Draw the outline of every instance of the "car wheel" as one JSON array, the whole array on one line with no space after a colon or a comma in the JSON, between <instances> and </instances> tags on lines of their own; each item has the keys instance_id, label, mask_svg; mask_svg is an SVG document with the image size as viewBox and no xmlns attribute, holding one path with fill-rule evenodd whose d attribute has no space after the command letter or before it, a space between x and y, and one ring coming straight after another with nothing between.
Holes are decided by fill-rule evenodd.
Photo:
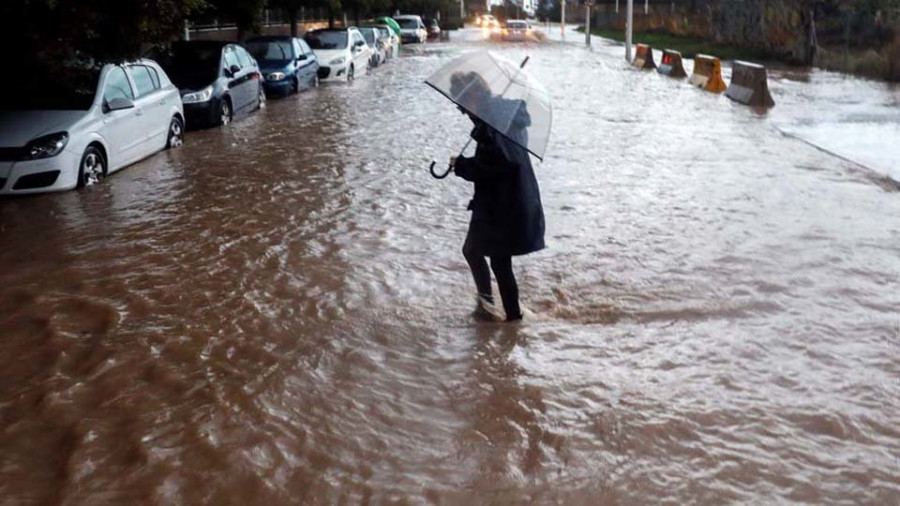
<instances>
[{"instance_id":1,"label":"car wheel","mask_svg":"<svg viewBox=\"0 0 900 506\"><path fill-rule=\"evenodd\" d=\"M266 106L266 97L264 89L262 85L259 86L258 95L258 105L257 109L264 109Z\"/></svg>"},{"instance_id":2,"label":"car wheel","mask_svg":"<svg viewBox=\"0 0 900 506\"><path fill-rule=\"evenodd\" d=\"M184 126L182 121L178 116L174 116L171 120L167 138L166 148L169 149L176 148L182 146L184 141Z\"/></svg>"},{"instance_id":3,"label":"car wheel","mask_svg":"<svg viewBox=\"0 0 900 506\"><path fill-rule=\"evenodd\" d=\"M230 99L226 98L221 101L219 124L222 125L227 125L232 121L233 117L233 111L232 111Z\"/></svg>"},{"instance_id":4,"label":"car wheel","mask_svg":"<svg viewBox=\"0 0 900 506\"><path fill-rule=\"evenodd\" d=\"M87 186L91 186L102 181L106 174L105 161L102 153L96 146L88 146L82 158L79 168L77 188L81 188Z\"/></svg>"},{"instance_id":5,"label":"car wheel","mask_svg":"<svg viewBox=\"0 0 900 506\"><path fill-rule=\"evenodd\" d=\"M347 72L347 82L352 82L354 79L354 65L351 64Z\"/></svg>"}]
</instances>

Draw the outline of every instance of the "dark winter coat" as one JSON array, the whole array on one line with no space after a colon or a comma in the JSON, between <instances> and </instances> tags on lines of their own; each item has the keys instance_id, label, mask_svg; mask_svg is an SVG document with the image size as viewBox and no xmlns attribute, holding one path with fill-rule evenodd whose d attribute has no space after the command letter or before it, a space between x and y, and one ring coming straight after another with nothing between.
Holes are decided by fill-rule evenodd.
<instances>
[{"instance_id":1,"label":"dark winter coat","mask_svg":"<svg viewBox=\"0 0 900 506\"><path fill-rule=\"evenodd\" d=\"M472 213L468 237L477 251L486 256L510 256L523 255L543 249L545 245L544 238L545 224L539 189L528 152L480 121L476 121L476 125L471 135L478 145L475 154L472 158L461 157L457 159L454 168L456 175L474 183L474 197L467 207Z\"/></svg>"}]
</instances>

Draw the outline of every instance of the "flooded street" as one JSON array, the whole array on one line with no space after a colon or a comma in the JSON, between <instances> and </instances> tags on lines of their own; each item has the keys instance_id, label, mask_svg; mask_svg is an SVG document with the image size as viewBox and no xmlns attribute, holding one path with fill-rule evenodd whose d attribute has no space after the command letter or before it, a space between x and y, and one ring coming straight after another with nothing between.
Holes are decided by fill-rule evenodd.
<instances>
[{"instance_id":1,"label":"flooded street","mask_svg":"<svg viewBox=\"0 0 900 506\"><path fill-rule=\"evenodd\" d=\"M337 85L270 102L267 109L222 128L188 133L184 148L159 154L84 190L0 202L0 505L80 504L499 504L898 504L900 494L900 191L877 176L781 132L809 133L803 119L835 107L816 98L841 93L822 74L805 81L772 75L776 107L767 116L681 82L629 69L619 49L596 39L593 51L573 43L491 46L469 30L464 40L406 48L404 56L347 86ZM547 220L547 250L514 260L524 305L535 315L521 324L495 324L474 319L474 286L462 253L472 186L456 177L434 180L426 172L432 157L442 162L464 144L471 125L446 99L423 84L425 77L465 52L490 47L516 61L530 54L529 71L551 91L555 122L545 162L535 164ZM869 87L872 103L897 105L899 91Z\"/></svg>"}]
</instances>

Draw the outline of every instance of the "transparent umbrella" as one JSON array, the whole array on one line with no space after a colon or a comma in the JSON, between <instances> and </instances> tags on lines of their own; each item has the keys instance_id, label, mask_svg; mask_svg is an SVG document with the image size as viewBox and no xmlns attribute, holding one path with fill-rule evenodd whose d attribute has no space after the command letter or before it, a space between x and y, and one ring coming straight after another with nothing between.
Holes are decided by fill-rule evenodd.
<instances>
[{"instance_id":1,"label":"transparent umbrella","mask_svg":"<svg viewBox=\"0 0 900 506\"><path fill-rule=\"evenodd\" d=\"M462 56L443 67L427 79L426 83L444 95L471 115L479 119L538 158L543 159L549 137L552 121L552 107L547 90L523 70L528 58L518 65L491 52L485 51Z\"/></svg>"}]
</instances>

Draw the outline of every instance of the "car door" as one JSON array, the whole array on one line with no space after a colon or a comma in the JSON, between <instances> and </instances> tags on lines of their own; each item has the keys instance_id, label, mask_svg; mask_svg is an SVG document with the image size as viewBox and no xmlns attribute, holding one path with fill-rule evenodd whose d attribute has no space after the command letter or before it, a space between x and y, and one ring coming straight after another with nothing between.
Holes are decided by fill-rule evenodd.
<instances>
[{"instance_id":1,"label":"car door","mask_svg":"<svg viewBox=\"0 0 900 506\"><path fill-rule=\"evenodd\" d=\"M118 98L134 102L135 98L135 93L130 80L123 67L116 65L109 68L103 80L102 98L103 108L103 125L101 129L101 134L107 145L107 163L109 173L138 159L141 155L141 146L146 142L146 134L142 131L143 119L143 110L136 105L130 108L118 110L110 110L108 105L111 100Z\"/></svg>"},{"instance_id":2,"label":"car door","mask_svg":"<svg viewBox=\"0 0 900 506\"><path fill-rule=\"evenodd\" d=\"M146 133L146 138L141 150L141 155L147 156L161 149L165 146L169 120L166 95L160 88L160 81L155 69L146 65L134 64L127 67L133 82L136 93L135 105L142 109L143 113L140 119L142 126L142 131Z\"/></svg>"},{"instance_id":3,"label":"car door","mask_svg":"<svg viewBox=\"0 0 900 506\"><path fill-rule=\"evenodd\" d=\"M243 79L246 80L242 84L245 90L247 102L246 105L249 108L256 108L261 90L261 75L258 64L245 48L235 44L234 49L238 57L241 66Z\"/></svg>"},{"instance_id":4,"label":"car door","mask_svg":"<svg viewBox=\"0 0 900 506\"><path fill-rule=\"evenodd\" d=\"M298 77L301 83L305 86L310 85L313 81L317 72L316 58L307 44L301 39L294 39L295 50L297 55L303 59L299 61L300 69L298 72Z\"/></svg>"},{"instance_id":5,"label":"car door","mask_svg":"<svg viewBox=\"0 0 900 506\"><path fill-rule=\"evenodd\" d=\"M247 73L246 69L242 69L234 46L229 44L224 47L222 59L226 77L228 92L232 102L232 106L235 113L243 111L249 103L247 81L246 77Z\"/></svg>"},{"instance_id":6,"label":"car door","mask_svg":"<svg viewBox=\"0 0 900 506\"><path fill-rule=\"evenodd\" d=\"M362 35L357 31L352 31L352 39L351 51L352 51L355 68L359 70L368 68L368 62L370 57L370 53L367 45Z\"/></svg>"}]
</instances>

